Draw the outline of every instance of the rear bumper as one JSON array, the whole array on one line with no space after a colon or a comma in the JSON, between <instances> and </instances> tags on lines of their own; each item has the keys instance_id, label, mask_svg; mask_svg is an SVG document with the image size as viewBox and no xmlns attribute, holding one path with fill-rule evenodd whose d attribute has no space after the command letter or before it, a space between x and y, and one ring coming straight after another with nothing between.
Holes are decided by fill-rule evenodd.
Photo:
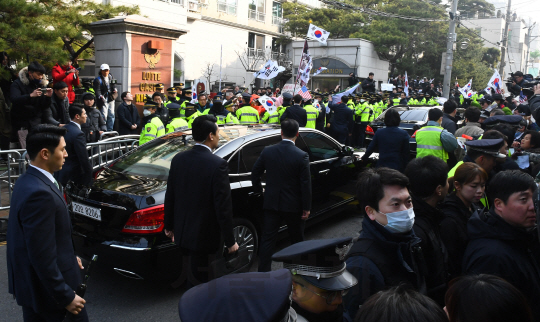
<instances>
[{"instance_id":1,"label":"rear bumper","mask_svg":"<svg viewBox=\"0 0 540 322\"><path fill-rule=\"evenodd\" d=\"M98 255L98 260L96 264L107 269L113 269L118 272L129 272L143 279L156 281L157 280L173 280L180 275L182 266L182 259L180 248L172 243L149 247L148 240L138 237L128 241L99 241L87 236L80 232L74 231L72 235L76 253L83 258L89 259L94 255ZM121 274L126 276L129 274Z\"/></svg>"}]
</instances>

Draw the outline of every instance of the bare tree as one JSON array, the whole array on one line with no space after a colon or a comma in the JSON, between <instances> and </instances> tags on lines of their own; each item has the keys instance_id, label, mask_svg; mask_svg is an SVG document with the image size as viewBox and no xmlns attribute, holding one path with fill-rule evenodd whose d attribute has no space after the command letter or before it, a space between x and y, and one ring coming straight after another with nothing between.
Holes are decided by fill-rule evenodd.
<instances>
[{"instance_id":1,"label":"bare tree","mask_svg":"<svg viewBox=\"0 0 540 322\"><path fill-rule=\"evenodd\" d=\"M207 81L208 86L210 86L211 82L211 79L214 74L214 70L215 64L206 63L206 65L201 71L204 77Z\"/></svg>"}]
</instances>

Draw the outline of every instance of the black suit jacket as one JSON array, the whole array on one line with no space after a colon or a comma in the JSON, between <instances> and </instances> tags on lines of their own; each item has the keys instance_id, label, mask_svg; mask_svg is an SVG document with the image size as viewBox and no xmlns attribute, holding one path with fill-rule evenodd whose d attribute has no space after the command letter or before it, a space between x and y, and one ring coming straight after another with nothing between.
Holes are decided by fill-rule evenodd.
<instances>
[{"instance_id":1,"label":"black suit jacket","mask_svg":"<svg viewBox=\"0 0 540 322\"><path fill-rule=\"evenodd\" d=\"M88 153L86 149L86 140L84 132L79 129L76 124L71 122L65 125L67 132L64 138L66 142L66 148L68 155L62 168L55 176L60 183L65 186L70 179L77 184L83 184L89 186L92 180L92 168L88 158Z\"/></svg>"},{"instance_id":2,"label":"black suit jacket","mask_svg":"<svg viewBox=\"0 0 540 322\"><path fill-rule=\"evenodd\" d=\"M287 107L285 111L281 117L280 120L282 122L287 119L292 119L296 120L299 124L300 127L305 127L307 123L307 112L303 108L298 105L294 105Z\"/></svg>"},{"instance_id":3,"label":"black suit jacket","mask_svg":"<svg viewBox=\"0 0 540 322\"><path fill-rule=\"evenodd\" d=\"M138 113L137 107L133 104L131 104L131 108L124 102L118 106L117 113L117 117L119 121L119 135L137 134L140 133L139 122L140 124L140 117ZM131 125L137 125L137 129L131 129Z\"/></svg>"},{"instance_id":4,"label":"black suit jacket","mask_svg":"<svg viewBox=\"0 0 540 322\"><path fill-rule=\"evenodd\" d=\"M7 239L7 261L9 288L9 293L14 295L19 305L31 307L37 312L44 312L62 309L73 301L75 295L74 291L81 281L80 271L75 255L71 235L71 223L67 206L60 191L42 172L30 166L26 173L17 180L13 192L9 217Z\"/></svg>"},{"instance_id":5,"label":"black suit jacket","mask_svg":"<svg viewBox=\"0 0 540 322\"><path fill-rule=\"evenodd\" d=\"M264 148L260 156L253 166L252 173L252 184L256 192L262 192L261 177L266 169L266 187L264 195L264 209L286 212L295 212L311 209L311 180L309 158L308 154L298 148L292 143L288 141L283 141L278 144L270 146Z\"/></svg>"},{"instance_id":6,"label":"black suit jacket","mask_svg":"<svg viewBox=\"0 0 540 322\"><path fill-rule=\"evenodd\" d=\"M233 246L235 242L233 233L232 212L232 203L227 161L214 155L204 146L195 146L190 150L179 153L172 160L168 179L164 205L165 209L164 228L173 231L176 244L191 251L213 253L219 249L222 236L227 247Z\"/></svg>"},{"instance_id":7,"label":"black suit jacket","mask_svg":"<svg viewBox=\"0 0 540 322\"><path fill-rule=\"evenodd\" d=\"M334 113L334 118L331 124L333 131L342 133L346 131L352 132L351 126L353 123L353 118L354 112L343 103L335 104L329 101L328 106Z\"/></svg>"}]
</instances>

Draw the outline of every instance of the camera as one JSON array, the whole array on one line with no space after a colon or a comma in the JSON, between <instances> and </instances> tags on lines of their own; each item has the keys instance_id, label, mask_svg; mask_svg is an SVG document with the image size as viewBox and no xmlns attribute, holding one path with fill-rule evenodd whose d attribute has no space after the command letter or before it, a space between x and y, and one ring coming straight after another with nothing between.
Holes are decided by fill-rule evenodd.
<instances>
[{"instance_id":1,"label":"camera","mask_svg":"<svg viewBox=\"0 0 540 322\"><path fill-rule=\"evenodd\" d=\"M509 92L513 94L515 96L519 96L522 90L523 94L527 96L527 99L530 99L532 95L533 97L534 91L533 87L538 84L540 84L540 76L533 78L531 74L527 74L523 76L526 82L521 86L521 91L516 88L512 88L512 83L515 82L514 77L514 73L510 73L510 75L505 82L507 88Z\"/></svg>"},{"instance_id":2,"label":"camera","mask_svg":"<svg viewBox=\"0 0 540 322\"><path fill-rule=\"evenodd\" d=\"M48 88L46 87L42 88L39 89L43 92L47 92Z\"/></svg>"}]
</instances>

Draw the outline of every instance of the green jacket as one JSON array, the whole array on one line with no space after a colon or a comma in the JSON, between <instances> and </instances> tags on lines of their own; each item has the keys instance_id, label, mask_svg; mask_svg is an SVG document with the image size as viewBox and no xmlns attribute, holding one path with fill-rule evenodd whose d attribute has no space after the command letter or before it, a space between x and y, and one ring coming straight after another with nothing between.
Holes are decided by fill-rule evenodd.
<instances>
[{"instance_id":1,"label":"green jacket","mask_svg":"<svg viewBox=\"0 0 540 322\"><path fill-rule=\"evenodd\" d=\"M140 136L139 145L141 145L158 137L165 135L166 133L165 127L158 115L154 114L154 116L142 127Z\"/></svg>"},{"instance_id":2,"label":"green jacket","mask_svg":"<svg viewBox=\"0 0 540 322\"><path fill-rule=\"evenodd\" d=\"M183 119L179 117L177 117L170 121L170 122L166 127L166 132L167 134L170 133L177 131L181 131L186 130L189 128L188 123Z\"/></svg>"}]
</instances>

